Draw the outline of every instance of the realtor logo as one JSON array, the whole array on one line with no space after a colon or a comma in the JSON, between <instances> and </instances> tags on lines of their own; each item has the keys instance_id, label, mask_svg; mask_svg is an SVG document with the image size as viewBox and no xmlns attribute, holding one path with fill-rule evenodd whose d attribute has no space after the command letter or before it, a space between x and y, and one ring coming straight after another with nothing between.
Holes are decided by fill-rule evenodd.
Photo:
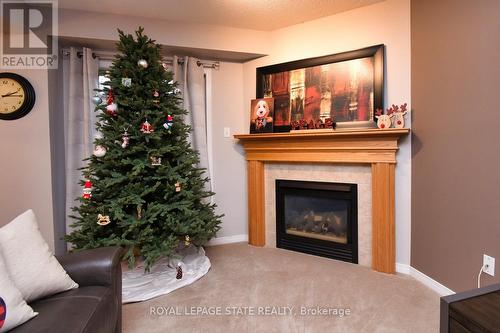
<instances>
[{"instance_id":1,"label":"realtor logo","mask_svg":"<svg viewBox=\"0 0 500 333\"><path fill-rule=\"evenodd\" d=\"M1 27L1 57L0 68L28 69L50 69L57 68L57 0L0 0L0 10L2 18Z\"/></svg>"}]
</instances>

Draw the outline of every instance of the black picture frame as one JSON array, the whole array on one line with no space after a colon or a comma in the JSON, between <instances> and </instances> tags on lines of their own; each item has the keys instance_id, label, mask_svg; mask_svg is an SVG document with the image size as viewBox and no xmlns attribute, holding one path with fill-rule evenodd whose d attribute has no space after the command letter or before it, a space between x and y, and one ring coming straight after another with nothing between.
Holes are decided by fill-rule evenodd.
<instances>
[{"instance_id":1,"label":"black picture frame","mask_svg":"<svg viewBox=\"0 0 500 333\"><path fill-rule=\"evenodd\" d=\"M35 103L36 96L34 88L28 80L22 76L14 73L4 72L0 74L0 80L4 79L10 79L18 82L24 91L25 97L24 101L18 109L13 112L7 113L0 113L0 120L15 120L23 117L27 115L32 109Z\"/></svg>"},{"instance_id":2,"label":"black picture frame","mask_svg":"<svg viewBox=\"0 0 500 333\"><path fill-rule=\"evenodd\" d=\"M367 121L346 121L338 122L334 119L337 129L348 128L376 128L375 110L384 108L385 84L384 69L385 71L385 44L380 44L360 49L324 56L299 60L273 65L256 68L256 98L271 97L276 96L264 96L265 78L272 74L285 72L289 72L294 70L336 63L363 58L373 58L373 105L371 108L371 112ZM291 126L278 126L275 121L274 128L274 132L286 132L290 131ZM275 105L275 114L277 108Z\"/></svg>"}]
</instances>

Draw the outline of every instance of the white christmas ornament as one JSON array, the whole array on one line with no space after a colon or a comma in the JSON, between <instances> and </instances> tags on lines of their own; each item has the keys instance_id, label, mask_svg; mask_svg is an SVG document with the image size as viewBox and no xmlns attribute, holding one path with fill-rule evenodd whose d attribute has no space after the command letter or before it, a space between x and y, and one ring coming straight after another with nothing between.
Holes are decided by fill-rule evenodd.
<instances>
[{"instance_id":1,"label":"white christmas ornament","mask_svg":"<svg viewBox=\"0 0 500 333\"><path fill-rule=\"evenodd\" d=\"M106 106L107 113L108 112L113 113L117 111L117 105L116 103L112 103Z\"/></svg>"},{"instance_id":2,"label":"white christmas ornament","mask_svg":"<svg viewBox=\"0 0 500 333\"><path fill-rule=\"evenodd\" d=\"M107 151L105 147L100 145L97 145L94 150L93 153L93 155L97 157L101 157L105 156L105 155Z\"/></svg>"},{"instance_id":3,"label":"white christmas ornament","mask_svg":"<svg viewBox=\"0 0 500 333\"><path fill-rule=\"evenodd\" d=\"M128 147L129 143L129 137L127 131L125 131L122 136L122 140L121 147L124 148Z\"/></svg>"},{"instance_id":4,"label":"white christmas ornament","mask_svg":"<svg viewBox=\"0 0 500 333\"><path fill-rule=\"evenodd\" d=\"M146 60L145 59L141 59L137 61L138 66L139 66L143 68L147 68L148 66L148 64Z\"/></svg>"}]
</instances>

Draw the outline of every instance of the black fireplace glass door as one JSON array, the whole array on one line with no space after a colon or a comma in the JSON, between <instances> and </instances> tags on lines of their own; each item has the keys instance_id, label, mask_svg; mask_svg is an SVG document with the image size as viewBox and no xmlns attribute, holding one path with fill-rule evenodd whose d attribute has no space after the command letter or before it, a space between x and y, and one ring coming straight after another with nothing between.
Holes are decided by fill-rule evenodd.
<instances>
[{"instance_id":1,"label":"black fireplace glass door","mask_svg":"<svg viewBox=\"0 0 500 333\"><path fill-rule=\"evenodd\" d=\"M306 196L298 194L286 194L284 199L285 203L284 219L285 223L285 231L287 234L318 239L344 244L348 243L347 228L349 202L345 200L341 200L318 196Z\"/></svg>"},{"instance_id":2,"label":"black fireplace glass door","mask_svg":"<svg viewBox=\"0 0 500 333\"><path fill-rule=\"evenodd\" d=\"M276 243L277 247L346 261L354 263L358 263L357 232L357 184L324 182L286 180L276 179Z\"/></svg>"}]
</instances>

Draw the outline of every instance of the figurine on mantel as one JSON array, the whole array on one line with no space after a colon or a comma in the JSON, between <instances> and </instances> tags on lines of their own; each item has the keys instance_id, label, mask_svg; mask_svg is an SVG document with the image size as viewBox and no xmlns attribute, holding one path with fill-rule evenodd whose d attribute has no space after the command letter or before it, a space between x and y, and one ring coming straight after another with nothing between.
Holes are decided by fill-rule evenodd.
<instances>
[{"instance_id":1,"label":"figurine on mantel","mask_svg":"<svg viewBox=\"0 0 500 333\"><path fill-rule=\"evenodd\" d=\"M391 122L392 124L391 118L395 115L391 114L383 114L383 109L377 109L375 118L377 119L377 127L380 129L387 129L391 127Z\"/></svg>"},{"instance_id":2,"label":"figurine on mantel","mask_svg":"<svg viewBox=\"0 0 500 333\"><path fill-rule=\"evenodd\" d=\"M394 105L388 110L392 110L392 114L394 115L393 120L393 127L396 128L404 128L405 126L405 121L404 117L407 113L407 103L405 103L400 106Z\"/></svg>"},{"instance_id":3,"label":"figurine on mantel","mask_svg":"<svg viewBox=\"0 0 500 333\"><path fill-rule=\"evenodd\" d=\"M391 127L398 128L405 128L405 121L404 117L407 113L407 103L398 106L394 104L389 108L387 110L387 114L383 114L383 109L377 109L375 118L377 119L377 127L380 129L387 129Z\"/></svg>"}]
</instances>

